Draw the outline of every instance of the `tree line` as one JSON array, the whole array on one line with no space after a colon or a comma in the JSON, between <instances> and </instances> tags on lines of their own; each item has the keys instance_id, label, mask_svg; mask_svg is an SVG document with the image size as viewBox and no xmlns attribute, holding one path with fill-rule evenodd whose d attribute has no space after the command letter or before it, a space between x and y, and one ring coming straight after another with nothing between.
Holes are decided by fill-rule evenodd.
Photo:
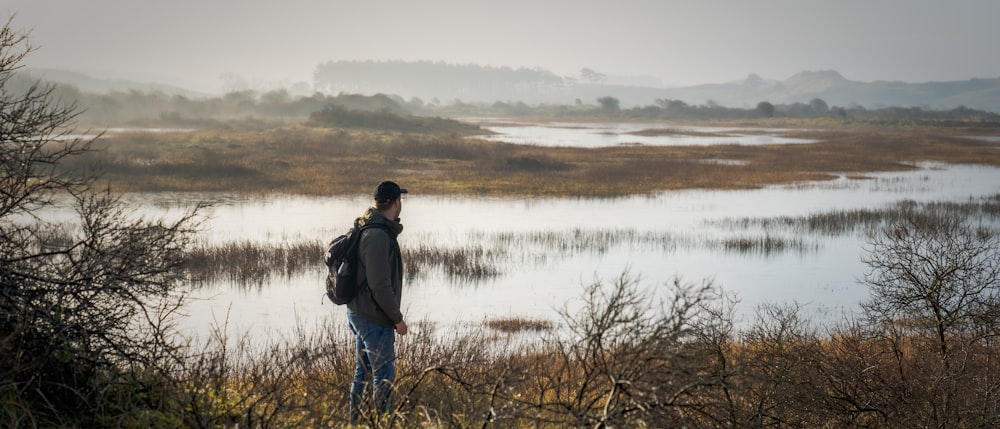
<instances>
[{"instance_id":1,"label":"tree line","mask_svg":"<svg viewBox=\"0 0 1000 429\"><path fill-rule=\"evenodd\" d=\"M826 118L842 120L887 121L963 121L995 122L1000 119L1000 114L962 107L945 110L895 106L868 108L859 105L832 106L819 97L808 101L779 104L764 100L751 107L729 107L709 100L699 104L677 99L656 99L649 105L624 108L617 97L603 96L590 100L577 99L572 105L530 104L518 101L465 102L458 98L438 99L405 98L389 93L366 95L356 92L343 92L333 95L316 92L311 95L294 95L286 89L264 91L246 90L230 92L219 96L198 97L164 93L160 91L115 91L100 94L81 91L72 85L52 84L50 90L54 99L73 101L81 108L77 118L97 125L114 124L159 124L195 128L216 126L221 121L250 118L264 118L282 121L295 121L305 119L332 106L364 112L384 111L399 116L550 117L562 118L577 117L638 120L746 120L776 118ZM13 94L22 94L37 83L32 78L14 74L8 79L7 90ZM510 97L512 93L500 91L498 99Z\"/></svg>"},{"instance_id":2,"label":"tree line","mask_svg":"<svg viewBox=\"0 0 1000 429\"><path fill-rule=\"evenodd\" d=\"M617 117L632 119L683 120L714 120L780 118L822 118L851 119L904 120L964 120L995 121L1000 120L1000 114L972 109L963 106L947 110L934 110L917 107L899 107L895 106L871 109L860 106L831 106L821 98L814 98L807 102L798 102L787 104L776 104L766 101L762 101L752 108L739 108L722 106L710 100L702 104L691 104L681 100L657 99L652 105L623 109L619 107L620 103L613 97L607 96L596 99L598 105L589 112L602 116Z\"/></svg>"},{"instance_id":3,"label":"tree line","mask_svg":"<svg viewBox=\"0 0 1000 429\"><path fill-rule=\"evenodd\" d=\"M434 94L447 99L473 96L499 99L527 91L537 90L544 87L561 85L564 79L549 71L538 68L527 68L495 67L470 64L463 65L424 61L413 62L397 61L331 61L318 65L314 73L314 80L317 88L332 92L385 92L401 94Z\"/></svg>"}]
</instances>

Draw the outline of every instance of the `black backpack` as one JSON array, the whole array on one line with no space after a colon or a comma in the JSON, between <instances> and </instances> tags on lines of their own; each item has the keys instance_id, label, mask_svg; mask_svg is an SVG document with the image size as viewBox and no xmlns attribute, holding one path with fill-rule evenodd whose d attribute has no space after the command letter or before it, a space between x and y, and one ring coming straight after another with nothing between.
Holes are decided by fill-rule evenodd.
<instances>
[{"instance_id":1,"label":"black backpack","mask_svg":"<svg viewBox=\"0 0 1000 429\"><path fill-rule=\"evenodd\" d=\"M324 256L324 261L328 268L328 272L325 281L327 297L335 304L342 305L349 303L358 293L360 286L357 282L358 249L362 232L367 229L377 227L386 228L380 224L372 224L359 226L355 223L349 231L331 241Z\"/></svg>"}]
</instances>

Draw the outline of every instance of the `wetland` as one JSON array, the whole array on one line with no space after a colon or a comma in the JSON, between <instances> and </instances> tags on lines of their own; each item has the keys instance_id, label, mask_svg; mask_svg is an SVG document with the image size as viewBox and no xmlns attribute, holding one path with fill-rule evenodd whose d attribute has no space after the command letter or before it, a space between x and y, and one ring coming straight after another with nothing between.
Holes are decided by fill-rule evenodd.
<instances>
[{"instance_id":1,"label":"wetland","mask_svg":"<svg viewBox=\"0 0 1000 429\"><path fill-rule=\"evenodd\" d=\"M96 155L112 188L126 192L135 207L154 216L207 202L205 227L191 256L192 299L185 324L190 332L205 334L207 327L225 321L235 330L280 336L299 326L318 324L341 310L322 299L320 254L324 243L344 230L369 203L366 190L383 177L395 180L411 189L402 218L407 231L400 238L407 262L406 317L428 322L444 333L456 326L495 326L497 320L524 320L544 325L555 322L557 308L573 306L583 284L629 272L658 285L678 277L690 280L710 279L739 297L741 314L746 318L755 306L771 302L798 302L820 320L840 319L868 295L859 281L867 232L885 222L903 205L951 204L957 216L973 216L995 227L997 197L1000 193L1000 151L990 136L975 138L951 129L748 126L738 124L544 123L496 125L496 121L452 132L429 134L290 126L259 130L118 131L99 141L105 149ZM610 136L616 141L639 137L662 139L657 143L595 145L587 138L604 139ZM512 143L527 132L549 143ZM720 140L687 144L687 138Z\"/></svg>"}]
</instances>

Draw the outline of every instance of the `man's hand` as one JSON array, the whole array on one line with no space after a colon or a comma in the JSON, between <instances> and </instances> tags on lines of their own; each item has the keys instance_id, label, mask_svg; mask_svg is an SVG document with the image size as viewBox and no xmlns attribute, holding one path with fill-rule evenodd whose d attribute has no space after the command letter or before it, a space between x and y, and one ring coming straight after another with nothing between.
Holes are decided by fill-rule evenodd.
<instances>
[{"instance_id":1,"label":"man's hand","mask_svg":"<svg viewBox=\"0 0 1000 429\"><path fill-rule=\"evenodd\" d=\"M400 321L400 322L394 325L395 329L396 332L401 335L406 335L408 331L408 328L405 322L406 321Z\"/></svg>"}]
</instances>

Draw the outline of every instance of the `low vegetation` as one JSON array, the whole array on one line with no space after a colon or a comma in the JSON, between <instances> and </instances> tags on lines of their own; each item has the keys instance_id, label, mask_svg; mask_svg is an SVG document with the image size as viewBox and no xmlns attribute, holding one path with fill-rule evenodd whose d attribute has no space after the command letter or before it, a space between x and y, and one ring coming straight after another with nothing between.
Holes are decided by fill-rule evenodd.
<instances>
[{"instance_id":1,"label":"low vegetation","mask_svg":"<svg viewBox=\"0 0 1000 429\"><path fill-rule=\"evenodd\" d=\"M506 333L515 333L527 331L547 331L553 329L553 323L546 320L535 320L523 318L510 317L510 318L491 319L486 321L485 326L490 329Z\"/></svg>"},{"instance_id":2,"label":"low vegetation","mask_svg":"<svg viewBox=\"0 0 1000 429\"><path fill-rule=\"evenodd\" d=\"M819 326L795 303L759 305L752 321L734 319L735 299L710 281L643 284L630 274L582 286L579 310L562 310L556 323L519 318L486 320L484 328L442 339L431 325L422 324L415 337L403 337L400 344L399 409L391 415L364 415L372 427L762 427L979 427L997 424L1000 398L992 394L998 385L996 303L1000 288L1000 235L976 222L959 221L929 205L903 204L885 225L868 229L870 248L864 259L872 270L864 280L873 290L854 317L832 326ZM203 425L320 426L345 424L344 390L350 382L352 354L348 343L335 341L336 328L284 341L261 354L244 348L209 347L199 361L260 362L227 366L192 364L187 367L210 368L196 382L224 400L200 408ZM533 335L536 341L516 341L518 335ZM509 334L498 338L485 330ZM271 372L281 373L280 381L274 381Z\"/></svg>"},{"instance_id":3,"label":"low vegetation","mask_svg":"<svg viewBox=\"0 0 1000 429\"><path fill-rule=\"evenodd\" d=\"M999 273L990 261L1000 257L995 232L985 235L914 211L905 221L889 225L871 238L876 246L900 244L896 254L875 248L866 260L875 268L869 282L879 287L857 317L834 326L815 326L796 304L761 304L753 321L739 322L733 318L734 298L709 281L689 283L679 279L663 284L645 284L628 274L582 286L579 310L563 310L557 323L517 318L487 320L483 327L444 337L432 325L423 323L399 343L398 409L391 415L364 414L365 423L372 427L740 427L755 426L822 427L977 427L994 425L1000 398L988 393L999 387L995 319L982 317L993 313ZM247 337L229 338L222 327L214 339L189 354L185 363L156 389L158 413L126 414L127 422L144 426L346 427L346 391L352 373L353 353L342 325L331 325L258 346ZM965 305L944 294L936 301L912 301L905 307L895 305L897 298L926 296L906 283L889 284L899 274L884 270L925 270L889 262L922 250L895 239L902 230L906 236L957 243L977 263L962 269L980 267L986 289L953 291L977 297ZM964 285L947 264L931 270L944 285ZM933 310L939 303L951 303L950 316L943 325L935 322ZM951 259L933 247L920 254L948 264ZM517 341L524 334L538 340Z\"/></svg>"},{"instance_id":4,"label":"low vegetation","mask_svg":"<svg viewBox=\"0 0 1000 429\"><path fill-rule=\"evenodd\" d=\"M283 126L262 130L210 129L180 132L112 132L95 143L101 149L64 166L75 168L98 166L113 190L143 192L178 191L258 193L291 193L311 195L357 194L382 177L391 177L424 195L489 195L607 197L648 194L663 190L692 188L715 189L742 189L807 180L826 180L846 175L854 177L875 171L891 171L911 169L913 163L927 161L1000 165L1000 153L995 142L961 137L954 130L930 127L797 129L783 134L787 137L815 140L812 144L757 146L734 145L673 147L640 146L587 149L527 146L477 140L461 126L444 133L417 133L351 128L322 128L298 126Z\"/></svg>"},{"instance_id":5,"label":"low vegetation","mask_svg":"<svg viewBox=\"0 0 1000 429\"><path fill-rule=\"evenodd\" d=\"M310 126L332 128L354 128L406 132L428 133L453 132L477 132L478 127L449 119L424 117L395 114L387 109L371 112L350 109L334 104L329 104L321 110L311 114L306 124Z\"/></svg>"}]
</instances>

